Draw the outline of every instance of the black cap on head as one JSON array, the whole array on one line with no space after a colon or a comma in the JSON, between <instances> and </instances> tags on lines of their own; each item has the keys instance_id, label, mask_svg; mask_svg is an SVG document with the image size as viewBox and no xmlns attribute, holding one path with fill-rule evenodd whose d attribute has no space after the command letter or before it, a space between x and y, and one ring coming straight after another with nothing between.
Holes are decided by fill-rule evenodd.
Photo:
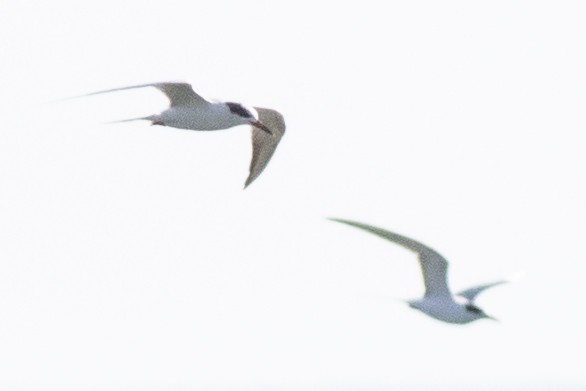
<instances>
[{"instance_id":1,"label":"black cap on head","mask_svg":"<svg viewBox=\"0 0 586 391\"><path fill-rule=\"evenodd\" d=\"M478 314L482 314L483 312L481 309L476 306L472 304L466 304L465 307L466 310L473 313Z\"/></svg>"},{"instance_id":2,"label":"black cap on head","mask_svg":"<svg viewBox=\"0 0 586 391\"><path fill-rule=\"evenodd\" d=\"M226 102L226 104L229 108L231 112L244 118L254 118L252 114L245 108L240 104L231 102Z\"/></svg>"}]
</instances>

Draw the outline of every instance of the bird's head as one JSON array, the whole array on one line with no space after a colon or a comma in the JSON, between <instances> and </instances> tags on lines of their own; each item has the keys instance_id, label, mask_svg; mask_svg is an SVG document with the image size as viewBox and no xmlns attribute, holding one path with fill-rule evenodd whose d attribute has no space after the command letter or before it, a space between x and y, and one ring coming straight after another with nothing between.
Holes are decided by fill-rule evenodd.
<instances>
[{"instance_id":1,"label":"bird's head","mask_svg":"<svg viewBox=\"0 0 586 391\"><path fill-rule=\"evenodd\" d=\"M487 314L481 309L475 305L471 303L468 303L464 305L465 310L470 313L473 314L479 319L485 318L497 321L499 320Z\"/></svg>"},{"instance_id":2,"label":"bird's head","mask_svg":"<svg viewBox=\"0 0 586 391\"><path fill-rule=\"evenodd\" d=\"M226 102L226 104L229 109L230 113L233 117L236 123L241 124L248 124L261 130L271 135L273 134L271 130L266 126L262 123L253 115L252 111L241 104L240 103Z\"/></svg>"}]
</instances>

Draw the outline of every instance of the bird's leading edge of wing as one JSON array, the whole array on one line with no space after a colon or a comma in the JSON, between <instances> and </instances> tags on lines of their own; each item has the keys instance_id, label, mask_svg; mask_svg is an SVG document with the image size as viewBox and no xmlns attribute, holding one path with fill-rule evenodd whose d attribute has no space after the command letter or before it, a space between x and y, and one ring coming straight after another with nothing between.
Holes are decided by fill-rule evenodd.
<instances>
[{"instance_id":1,"label":"bird's leading edge of wing","mask_svg":"<svg viewBox=\"0 0 586 391\"><path fill-rule=\"evenodd\" d=\"M254 107L258 114L258 120L272 131L273 135L270 135L265 132L253 126L251 131L252 143L252 157L249 170L249 175L245 183L245 188L249 186L262 172L268 163L274 153L276 148L285 132L285 122L283 117L279 112L270 109Z\"/></svg>"},{"instance_id":2,"label":"bird's leading edge of wing","mask_svg":"<svg viewBox=\"0 0 586 391\"><path fill-rule=\"evenodd\" d=\"M463 297L467 299L471 302L473 302L478 294L489 288L503 284L509 282L507 279L498 281L470 288L457 293L456 295Z\"/></svg>"},{"instance_id":3,"label":"bird's leading edge of wing","mask_svg":"<svg viewBox=\"0 0 586 391\"><path fill-rule=\"evenodd\" d=\"M330 218L330 220L349 225L361 229L398 244L414 252L418 253L424 280L425 288L425 297L442 297L451 296L447 281L447 272L448 262L439 253L419 242L401 235L385 230L381 228L344 219Z\"/></svg>"},{"instance_id":4,"label":"bird's leading edge of wing","mask_svg":"<svg viewBox=\"0 0 586 391\"><path fill-rule=\"evenodd\" d=\"M94 92L82 96L89 96L125 90L150 87L156 88L165 94L170 101L170 107L178 106L193 105L208 104L209 102L195 92L190 84L183 82L161 82L159 83L152 83L128 86Z\"/></svg>"}]
</instances>

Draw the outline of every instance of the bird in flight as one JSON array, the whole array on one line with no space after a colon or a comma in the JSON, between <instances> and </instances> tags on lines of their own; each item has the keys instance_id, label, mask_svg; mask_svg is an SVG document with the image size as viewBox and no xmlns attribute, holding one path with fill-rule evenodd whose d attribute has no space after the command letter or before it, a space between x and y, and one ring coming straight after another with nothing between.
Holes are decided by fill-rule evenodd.
<instances>
[{"instance_id":1,"label":"bird in flight","mask_svg":"<svg viewBox=\"0 0 586 391\"><path fill-rule=\"evenodd\" d=\"M151 121L151 124L191 130L218 130L225 129L240 125L250 125L252 133L252 157L249 169L249 174L244 187L248 187L263 171L271 158L285 131L285 124L283 116L277 111L265 108L249 107L233 102L208 101L196 93L190 84L181 82L162 82L156 83L136 85L94 92L83 96L88 96L137 88L154 87L166 95L170 102L169 107L160 113L144 117L128 119L114 122L124 122L138 120L144 120Z\"/></svg>"},{"instance_id":2,"label":"bird in flight","mask_svg":"<svg viewBox=\"0 0 586 391\"><path fill-rule=\"evenodd\" d=\"M366 231L393 242L418 254L425 287L424 298L407 301L410 307L418 310L438 320L449 323L464 324L480 319L486 318L496 320L496 319L488 315L474 303L476 296L484 290L507 282L503 280L470 288L453 295L450 290L447 281L447 274L448 262L436 251L417 241L380 228L348 220L333 218L329 220L349 225Z\"/></svg>"}]
</instances>

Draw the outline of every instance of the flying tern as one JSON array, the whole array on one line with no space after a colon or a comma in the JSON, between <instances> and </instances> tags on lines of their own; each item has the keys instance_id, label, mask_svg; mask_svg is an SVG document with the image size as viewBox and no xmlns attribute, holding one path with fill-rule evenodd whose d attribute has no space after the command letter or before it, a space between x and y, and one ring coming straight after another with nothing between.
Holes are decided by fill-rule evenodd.
<instances>
[{"instance_id":1,"label":"flying tern","mask_svg":"<svg viewBox=\"0 0 586 391\"><path fill-rule=\"evenodd\" d=\"M408 305L438 320L449 323L464 324L483 318L496 319L488 315L474 303L476 296L486 289L508 282L503 280L470 288L453 295L448 287L447 278L448 262L436 251L419 242L401 235L376 227L348 220L334 218L330 220L356 227L364 230L402 246L418 254L425 287L425 293L423 299L411 300L407 301Z\"/></svg>"},{"instance_id":2,"label":"flying tern","mask_svg":"<svg viewBox=\"0 0 586 391\"><path fill-rule=\"evenodd\" d=\"M151 121L151 125L158 125L191 130L218 130L225 129L240 125L250 125L252 132L252 157L249 169L249 175L245 183L245 188L251 184L261 173L268 163L285 131L285 124L283 116L277 111L265 108L255 107L249 107L239 103L215 101L208 101L196 93L190 84L181 82L162 82L158 83L143 84L98 91L83 96L88 96L118 91L149 87L154 87L166 95L170 102L169 107L161 113L144 117L128 119L114 122L124 122L138 120L144 120Z\"/></svg>"}]
</instances>

